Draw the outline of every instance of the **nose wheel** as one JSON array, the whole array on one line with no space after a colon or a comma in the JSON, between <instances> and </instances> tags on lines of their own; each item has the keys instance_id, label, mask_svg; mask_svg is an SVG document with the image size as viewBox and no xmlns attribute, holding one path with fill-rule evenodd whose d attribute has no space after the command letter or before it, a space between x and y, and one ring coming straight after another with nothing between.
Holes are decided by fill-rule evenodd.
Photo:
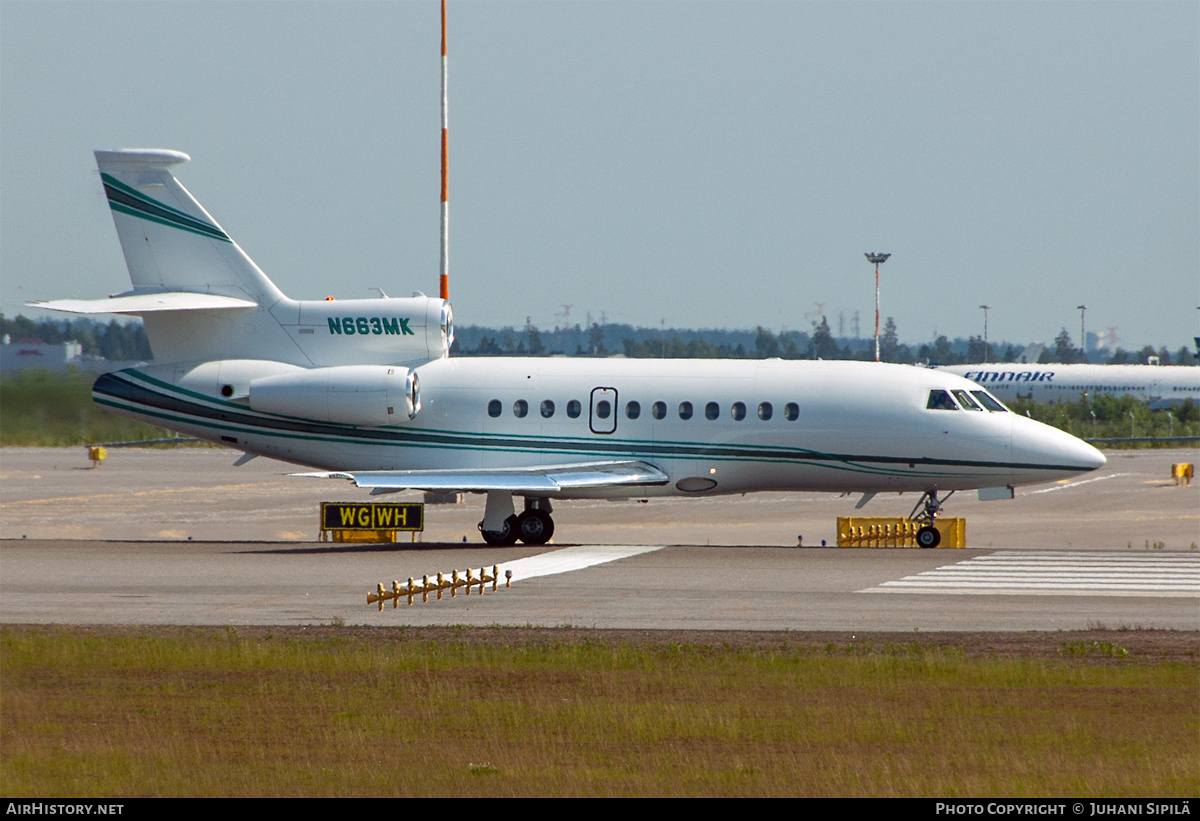
<instances>
[{"instance_id":1,"label":"nose wheel","mask_svg":"<svg viewBox=\"0 0 1200 821\"><path fill-rule=\"evenodd\" d=\"M908 518L912 521L923 522L922 526L918 530L916 536L917 544L923 548L935 548L940 544L941 535L936 526L936 518L942 511L943 502L954 494L954 490L943 499L939 501L936 489L925 492L914 507ZM922 508L921 513L917 511Z\"/></svg>"}]
</instances>

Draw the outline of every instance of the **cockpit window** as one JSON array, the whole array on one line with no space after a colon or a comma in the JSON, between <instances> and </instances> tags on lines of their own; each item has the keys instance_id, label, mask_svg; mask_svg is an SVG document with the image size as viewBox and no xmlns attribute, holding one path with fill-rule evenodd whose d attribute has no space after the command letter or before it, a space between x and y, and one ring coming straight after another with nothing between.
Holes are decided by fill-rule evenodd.
<instances>
[{"instance_id":1,"label":"cockpit window","mask_svg":"<svg viewBox=\"0 0 1200 821\"><path fill-rule=\"evenodd\" d=\"M1008 410L1002 403L986 391L980 390L970 392L988 411L997 412L1007 412Z\"/></svg>"},{"instance_id":2,"label":"cockpit window","mask_svg":"<svg viewBox=\"0 0 1200 821\"><path fill-rule=\"evenodd\" d=\"M960 410L947 391L939 389L934 389L930 391L926 409L955 410Z\"/></svg>"},{"instance_id":3,"label":"cockpit window","mask_svg":"<svg viewBox=\"0 0 1200 821\"><path fill-rule=\"evenodd\" d=\"M963 409L973 411L983 411L983 409L971 396L966 390L958 389L951 391Z\"/></svg>"}]
</instances>

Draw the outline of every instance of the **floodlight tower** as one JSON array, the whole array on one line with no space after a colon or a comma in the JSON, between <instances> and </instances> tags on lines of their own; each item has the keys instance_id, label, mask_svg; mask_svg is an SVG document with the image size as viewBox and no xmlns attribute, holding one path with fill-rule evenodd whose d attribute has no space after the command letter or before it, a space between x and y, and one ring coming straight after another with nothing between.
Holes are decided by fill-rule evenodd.
<instances>
[{"instance_id":1,"label":"floodlight tower","mask_svg":"<svg viewBox=\"0 0 1200 821\"><path fill-rule=\"evenodd\" d=\"M869 261L875 265L875 361L880 362L880 287L879 266L890 257L891 253L868 252L864 254Z\"/></svg>"},{"instance_id":2,"label":"floodlight tower","mask_svg":"<svg viewBox=\"0 0 1200 821\"><path fill-rule=\"evenodd\" d=\"M987 313L991 306L985 304L980 306L984 313L983 344L984 342L983 358L982 362L988 362L988 313Z\"/></svg>"},{"instance_id":3,"label":"floodlight tower","mask_svg":"<svg viewBox=\"0 0 1200 821\"><path fill-rule=\"evenodd\" d=\"M1080 344L1084 362L1088 361L1086 349L1085 320L1087 306L1082 304L1076 307L1081 313L1081 335Z\"/></svg>"}]
</instances>

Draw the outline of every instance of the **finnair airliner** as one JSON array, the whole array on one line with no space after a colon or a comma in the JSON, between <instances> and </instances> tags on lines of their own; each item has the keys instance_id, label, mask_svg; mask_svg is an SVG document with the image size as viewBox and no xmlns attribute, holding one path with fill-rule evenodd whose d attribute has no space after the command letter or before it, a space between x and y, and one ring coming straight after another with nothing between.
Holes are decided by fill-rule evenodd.
<instances>
[{"instance_id":1,"label":"finnair airliner","mask_svg":"<svg viewBox=\"0 0 1200 821\"><path fill-rule=\"evenodd\" d=\"M1129 394L1156 407L1167 407L1187 401L1200 402L1200 368L1191 366L1064 364L1031 365L1008 363L942 366L941 370L960 375L977 383L1003 399L1029 399L1040 402L1068 402L1105 394L1118 396Z\"/></svg>"},{"instance_id":2,"label":"finnair airliner","mask_svg":"<svg viewBox=\"0 0 1200 821\"><path fill-rule=\"evenodd\" d=\"M481 536L491 544L544 543L553 535L552 503L563 499L716 495L757 491L819 491L863 493L859 506L879 492L920 492L921 544L934 547L940 539L935 520L947 492L978 488L981 498L1012 497L1012 487L1087 473L1105 464L1102 453L1066 433L1016 415L980 385L944 371L867 362L752 360L647 360L572 358L450 358L454 316L449 301L429 297L296 301L283 294L171 173L191 158L174 150L140 149L96 152L97 163L134 288L106 299L45 301L36 307L80 313L132 314L143 317L155 364L102 375L92 388L95 401L109 410L243 451L239 464L260 454L307 466L379 493L411 489L487 493Z\"/></svg>"}]
</instances>

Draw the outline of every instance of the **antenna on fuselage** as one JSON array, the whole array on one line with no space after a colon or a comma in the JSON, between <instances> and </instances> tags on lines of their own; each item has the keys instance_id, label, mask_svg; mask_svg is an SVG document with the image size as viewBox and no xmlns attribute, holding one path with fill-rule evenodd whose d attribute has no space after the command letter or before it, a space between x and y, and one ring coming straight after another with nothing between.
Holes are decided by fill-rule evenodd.
<instances>
[{"instance_id":1,"label":"antenna on fuselage","mask_svg":"<svg viewBox=\"0 0 1200 821\"><path fill-rule=\"evenodd\" d=\"M449 300L448 281L448 128L446 24L446 1L442 0L441 7L442 30L441 53L442 64L441 83L442 92L441 103L441 242L440 265L440 297L444 300Z\"/></svg>"}]
</instances>

